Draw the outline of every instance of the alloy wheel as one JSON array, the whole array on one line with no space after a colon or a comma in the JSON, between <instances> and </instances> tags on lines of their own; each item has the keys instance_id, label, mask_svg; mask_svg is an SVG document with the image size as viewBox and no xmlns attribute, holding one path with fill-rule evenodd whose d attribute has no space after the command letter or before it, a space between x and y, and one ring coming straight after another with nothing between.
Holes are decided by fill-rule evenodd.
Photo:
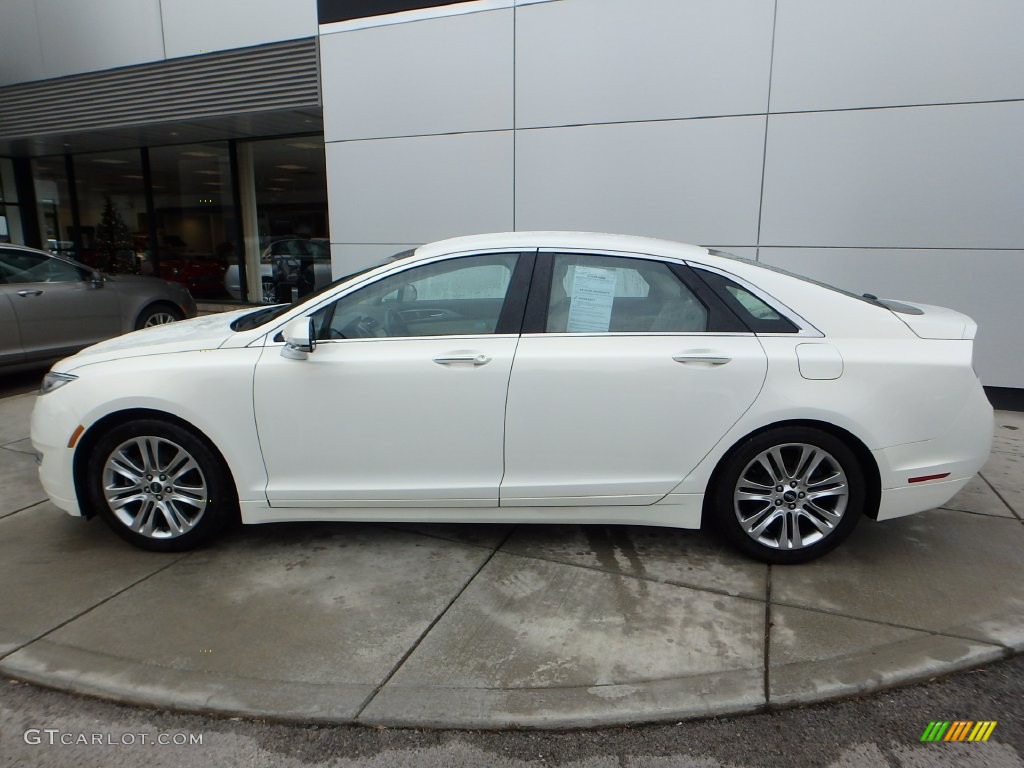
<instances>
[{"instance_id":1,"label":"alloy wheel","mask_svg":"<svg viewBox=\"0 0 1024 768\"><path fill-rule=\"evenodd\" d=\"M733 492L733 509L741 530L759 545L777 550L797 550L811 547L831 535L837 528L847 510L850 488L846 473L838 460L829 452L815 445L795 442L772 446L756 455L741 472Z\"/></svg>"},{"instance_id":2,"label":"alloy wheel","mask_svg":"<svg viewBox=\"0 0 1024 768\"><path fill-rule=\"evenodd\" d=\"M156 436L138 436L121 443L109 455L103 467L102 478L103 494L112 513L128 529L142 536L154 539L169 539L179 537L195 528L205 513L209 494L206 479L196 459L181 445L165 438Z\"/></svg>"},{"instance_id":3,"label":"alloy wheel","mask_svg":"<svg viewBox=\"0 0 1024 768\"><path fill-rule=\"evenodd\" d=\"M142 327L150 327L175 322L178 318L173 315L172 313L164 311L158 311L151 314L145 321Z\"/></svg>"}]
</instances>

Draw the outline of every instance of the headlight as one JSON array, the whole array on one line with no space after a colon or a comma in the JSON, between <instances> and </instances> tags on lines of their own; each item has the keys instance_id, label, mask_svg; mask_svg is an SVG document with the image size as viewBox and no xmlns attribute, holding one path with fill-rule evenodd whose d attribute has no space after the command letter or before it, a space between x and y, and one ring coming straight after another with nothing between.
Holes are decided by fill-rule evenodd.
<instances>
[{"instance_id":1,"label":"headlight","mask_svg":"<svg viewBox=\"0 0 1024 768\"><path fill-rule=\"evenodd\" d=\"M41 395L51 392L78 378L78 376L72 374L50 371L44 376L39 393Z\"/></svg>"}]
</instances>

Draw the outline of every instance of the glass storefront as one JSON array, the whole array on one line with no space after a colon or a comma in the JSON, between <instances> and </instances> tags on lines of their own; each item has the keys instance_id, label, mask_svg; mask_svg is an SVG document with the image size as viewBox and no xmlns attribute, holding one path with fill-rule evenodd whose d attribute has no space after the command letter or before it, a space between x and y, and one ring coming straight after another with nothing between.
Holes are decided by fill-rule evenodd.
<instances>
[{"instance_id":1,"label":"glass storefront","mask_svg":"<svg viewBox=\"0 0 1024 768\"><path fill-rule=\"evenodd\" d=\"M227 296L224 286L225 273L232 265L236 270L241 249L236 244L237 225L231 176L229 147L226 142L153 148L149 150L159 276L185 284L195 297L222 298Z\"/></svg>"},{"instance_id":2,"label":"glass storefront","mask_svg":"<svg viewBox=\"0 0 1024 768\"><path fill-rule=\"evenodd\" d=\"M327 283L331 277L324 136L314 135L233 142L226 141L35 158L30 163L40 241L44 249L75 258L104 272L153 275L185 285L197 298L246 300L255 303L295 299ZM9 160L0 159L0 241L21 242L21 216L16 214L17 198ZM233 188L232 179L238 178L239 190Z\"/></svg>"},{"instance_id":3,"label":"glass storefront","mask_svg":"<svg viewBox=\"0 0 1024 768\"><path fill-rule=\"evenodd\" d=\"M65 160L63 156L33 159L31 164L36 200L37 213L42 247L52 253L65 255L77 258L74 240L75 236L70 189L67 177Z\"/></svg>"},{"instance_id":4,"label":"glass storefront","mask_svg":"<svg viewBox=\"0 0 1024 768\"><path fill-rule=\"evenodd\" d=\"M113 274L123 273L140 274L147 256L148 229L144 177L142 171L141 154L137 149L113 152L76 155L74 159L75 186L79 209L81 249L77 259L89 266Z\"/></svg>"},{"instance_id":5,"label":"glass storefront","mask_svg":"<svg viewBox=\"0 0 1024 768\"><path fill-rule=\"evenodd\" d=\"M254 193L251 197L242 196L246 252L249 262L258 261L259 270L250 270L248 283L251 300L270 303L296 299L330 282L331 272L328 220L325 148L321 135L247 142L239 145L240 178L244 189L248 180ZM228 285L234 296L238 289Z\"/></svg>"},{"instance_id":6,"label":"glass storefront","mask_svg":"<svg viewBox=\"0 0 1024 768\"><path fill-rule=\"evenodd\" d=\"M12 162L5 158L0 158L0 243L24 243L21 228L21 218Z\"/></svg>"}]
</instances>

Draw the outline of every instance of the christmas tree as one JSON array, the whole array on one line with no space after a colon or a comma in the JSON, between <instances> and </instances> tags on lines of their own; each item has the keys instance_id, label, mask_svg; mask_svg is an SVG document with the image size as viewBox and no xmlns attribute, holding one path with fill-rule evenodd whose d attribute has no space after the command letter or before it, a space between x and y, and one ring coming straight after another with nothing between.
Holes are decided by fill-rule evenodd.
<instances>
[{"instance_id":1,"label":"christmas tree","mask_svg":"<svg viewBox=\"0 0 1024 768\"><path fill-rule=\"evenodd\" d=\"M95 248L98 265L101 270L112 273L138 273L138 266L135 258L134 241L122 217L108 196L105 200L100 222L95 230Z\"/></svg>"}]
</instances>

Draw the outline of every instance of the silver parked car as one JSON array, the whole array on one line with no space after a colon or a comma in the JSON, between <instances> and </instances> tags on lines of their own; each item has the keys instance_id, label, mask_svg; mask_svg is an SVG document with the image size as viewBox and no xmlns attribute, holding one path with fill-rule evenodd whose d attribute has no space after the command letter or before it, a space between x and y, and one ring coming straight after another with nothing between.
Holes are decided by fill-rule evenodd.
<instances>
[{"instance_id":1,"label":"silver parked car","mask_svg":"<svg viewBox=\"0 0 1024 768\"><path fill-rule=\"evenodd\" d=\"M131 275L105 275L71 259L18 245L0 244L0 368L27 367L61 358L98 341L134 330L196 316L196 304L184 287L154 278Z\"/></svg>"}]
</instances>

